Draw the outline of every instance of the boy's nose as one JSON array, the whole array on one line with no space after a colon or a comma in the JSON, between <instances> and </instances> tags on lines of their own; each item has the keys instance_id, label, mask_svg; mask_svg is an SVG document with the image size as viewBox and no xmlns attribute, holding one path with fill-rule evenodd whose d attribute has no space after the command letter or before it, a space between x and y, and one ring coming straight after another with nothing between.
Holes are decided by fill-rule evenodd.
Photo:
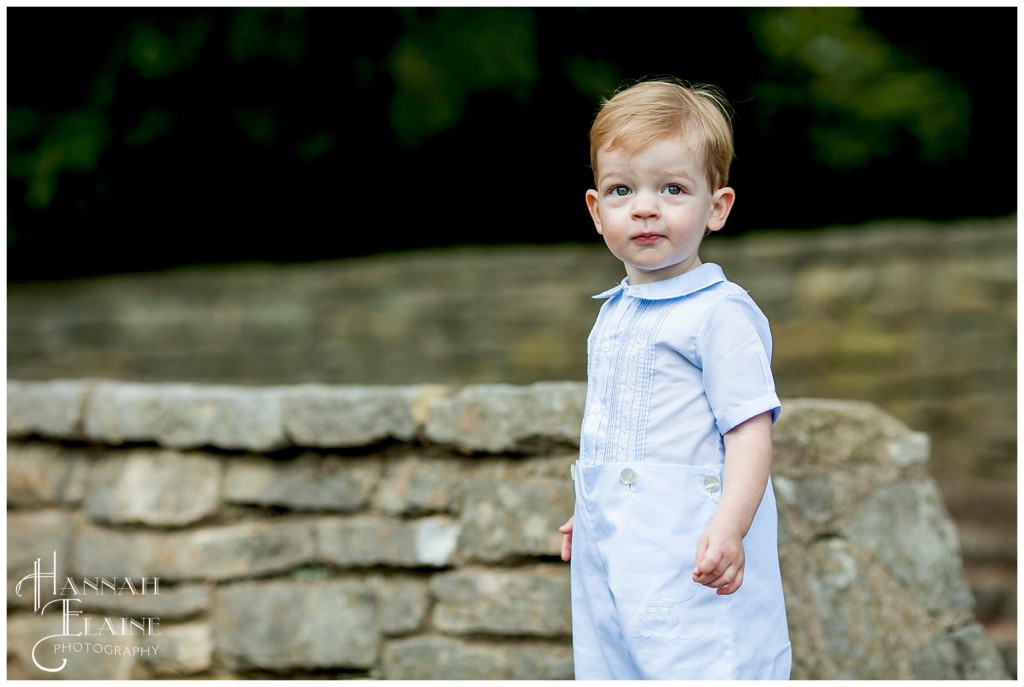
<instances>
[{"instance_id":1,"label":"boy's nose","mask_svg":"<svg viewBox=\"0 0 1024 687\"><path fill-rule=\"evenodd\" d=\"M632 211L633 218L641 219L655 217L659 214L657 200L654 194L643 192L635 193Z\"/></svg>"}]
</instances>

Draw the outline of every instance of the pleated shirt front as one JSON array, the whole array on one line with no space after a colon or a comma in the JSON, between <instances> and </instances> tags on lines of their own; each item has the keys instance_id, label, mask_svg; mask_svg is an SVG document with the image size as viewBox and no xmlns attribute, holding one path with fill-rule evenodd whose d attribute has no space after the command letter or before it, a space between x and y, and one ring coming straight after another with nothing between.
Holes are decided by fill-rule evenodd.
<instances>
[{"instance_id":1,"label":"pleated shirt front","mask_svg":"<svg viewBox=\"0 0 1024 687\"><path fill-rule=\"evenodd\" d=\"M627 280L594 298L605 299L588 340L588 375L587 398L581 433L580 463L587 464L637 462L701 465L721 465L724 459L723 434L744 421L769 410L774 421L782 411L770 367L772 343L767 319L745 289L727 280L719 265L709 262L674 278L633 286Z\"/></svg>"}]
</instances>

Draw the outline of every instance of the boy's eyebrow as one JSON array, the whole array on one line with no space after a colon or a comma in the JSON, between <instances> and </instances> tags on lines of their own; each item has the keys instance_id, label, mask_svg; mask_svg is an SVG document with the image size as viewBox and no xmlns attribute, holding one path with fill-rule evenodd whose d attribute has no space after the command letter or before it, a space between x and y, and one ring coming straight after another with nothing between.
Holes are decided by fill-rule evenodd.
<instances>
[{"instance_id":1,"label":"boy's eyebrow","mask_svg":"<svg viewBox=\"0 0 1024 687\"><path fill-rule=\"evenodd\" d=\"M668 176L676 176L683 177L691 182L696 178L687 171L681 170L672 170L670 169L666 172Z\"/></svg>"}]
</instances>

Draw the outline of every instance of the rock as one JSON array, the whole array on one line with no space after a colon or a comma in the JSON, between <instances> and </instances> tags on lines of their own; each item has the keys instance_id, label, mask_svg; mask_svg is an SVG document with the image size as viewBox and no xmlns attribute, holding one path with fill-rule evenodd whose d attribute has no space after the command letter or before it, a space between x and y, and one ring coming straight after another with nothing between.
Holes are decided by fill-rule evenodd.
<instances>
[{"instance_id":1,"label":"rock","mask_svg":"<svg viewBox=\"0 0 1024 687\"><path fill-rule=\"evenodd\" d=\"M382 657L383 677L389 680L570 680L573 676L571 653L565 643L540 642L488 643L438 636L425 636L391 641L386 644Z\"/></svg>"},{"instance_id":2,"label":"rock","mask_svg":"<svg viewBox=\"0 0 1024 687\"><path fill-rule=\"evenodd\" d=\"M469 635L480 633L517 636L528 635L557 637L572 634L569 610L569 582L567 565L556 564L535 566L528 569L491 570L480 568L467 568L438 574L431 579L430 589L437 602L433 615L433 624L439 630L448 634Z\"/></svg>"},{"instance_id":3,"label":"rock","mask_svg":"<svg viewBox=\"0 0 1024 687\"><path fill-rule=\"evenodd\" d=\"M271 387L254 389L209 385L170 384L158 386L133 383L102 382L95 385L84 415L85 435L92 440L116 445L133 442L154 442L168 448L184 449L208 446L231 450L270 451L287 446L281 415L281 389Z\"/></svg>"},{"instance_id":4,"label":"rock","mask_svg":"<svg viewBox=\"0 0 1024 687\"><path fill-rule=\"evenodd\" d=\"M356 511L366 506L380 478L381 466L379 460L363 458L349 458L305 453L293 459L285 461L255 456L236 457L229 460L223 490L225 500L233 503L285 507L300 511Z\"/></svg>"},{"instance_id":5,"label":"rock","mask_svg":"<svg viewBox=\"0 0 1024 687\"><path fill-rule=\"evenodd\" d=\"M277 672L293 669L313 669L329 667L367 668L376 662L380 636L373 594L364 583L357 581L325 581L305 584L285 581L231 584L220 589L212 619L214 651L232 666L238 668L260 668Z\"/></svg>"},{"instance_id":6,"label":"rock","mask_svg":"<svg viewBox=\"0 0 1024 687\"><path fill-rule=\"evenodd\" d=\"M468 452L481 451L493 453L523 450L536 442L578 443L585 393L577 383L542 382L526 386L498 385L475 385L464 388L453 396L438 399L430 407L430 413L425 428L426 438L439 443L451 443Z\"/></svg>"},{"instance_id":7,"label":"rock","mask_svg":"<svg viewBox=\"0 0 1024 687\"><path fill-rule=\"evenodd\" d=\"M140 523L155 526L181 526L201 520L216 513L220 506L220 494L223 469L220 460L205 454L146 449L134 449L106 455L91 467L86 491L85 512L94 521L116 524Z\"/></svg>"}]
</instances>

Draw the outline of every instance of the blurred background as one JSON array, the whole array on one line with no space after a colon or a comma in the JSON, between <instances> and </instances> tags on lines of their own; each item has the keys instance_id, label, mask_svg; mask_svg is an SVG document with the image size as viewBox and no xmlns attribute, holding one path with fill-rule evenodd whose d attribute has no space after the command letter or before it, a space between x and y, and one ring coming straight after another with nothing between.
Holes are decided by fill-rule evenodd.
<instances>
[{"instance_id":1,"label":"blurred background","mask_svg":"<svg viewBox=\"0 0 1024 687\"><path fill-rule=\"evenodd\" d=\"M730 231L806 228L898 217L938 220L1002 216L1015 211L1016 13L1015 7L555 8L12 7L7 13L8 279L18 281L239 260L293 261L348 256L422 246L589 241L592 233L581 200L589 181L587 132L599 100L628 79L665 74L721 85L736 107L737 154L732 182L741 197L729 222Z\"/></svg>"},{"instance_id":2,"label":"blurred background","mask_svg":"<svg viewBox=\"0 0 1024 687\"><path fill-rule=\"evenodd\" d=\"M706 242L703 254L751 291L773 323L779 395L871 400L933 438L933 470L957 522L980 615L991 632L1016 639L1016 7L994 7L306 8L238 7L13 7L7 9L7 366L10 379L87 377L242 384L347 383L519 383L585 379L585 339L598 305L588 298L621 279L622 271L595 235L582 198L591 184L587 132L600 100L631 79L668 74L721 86L735 106L736 156L731 181L739 198L725 231Z\"/></svg>"}]
</instances>

